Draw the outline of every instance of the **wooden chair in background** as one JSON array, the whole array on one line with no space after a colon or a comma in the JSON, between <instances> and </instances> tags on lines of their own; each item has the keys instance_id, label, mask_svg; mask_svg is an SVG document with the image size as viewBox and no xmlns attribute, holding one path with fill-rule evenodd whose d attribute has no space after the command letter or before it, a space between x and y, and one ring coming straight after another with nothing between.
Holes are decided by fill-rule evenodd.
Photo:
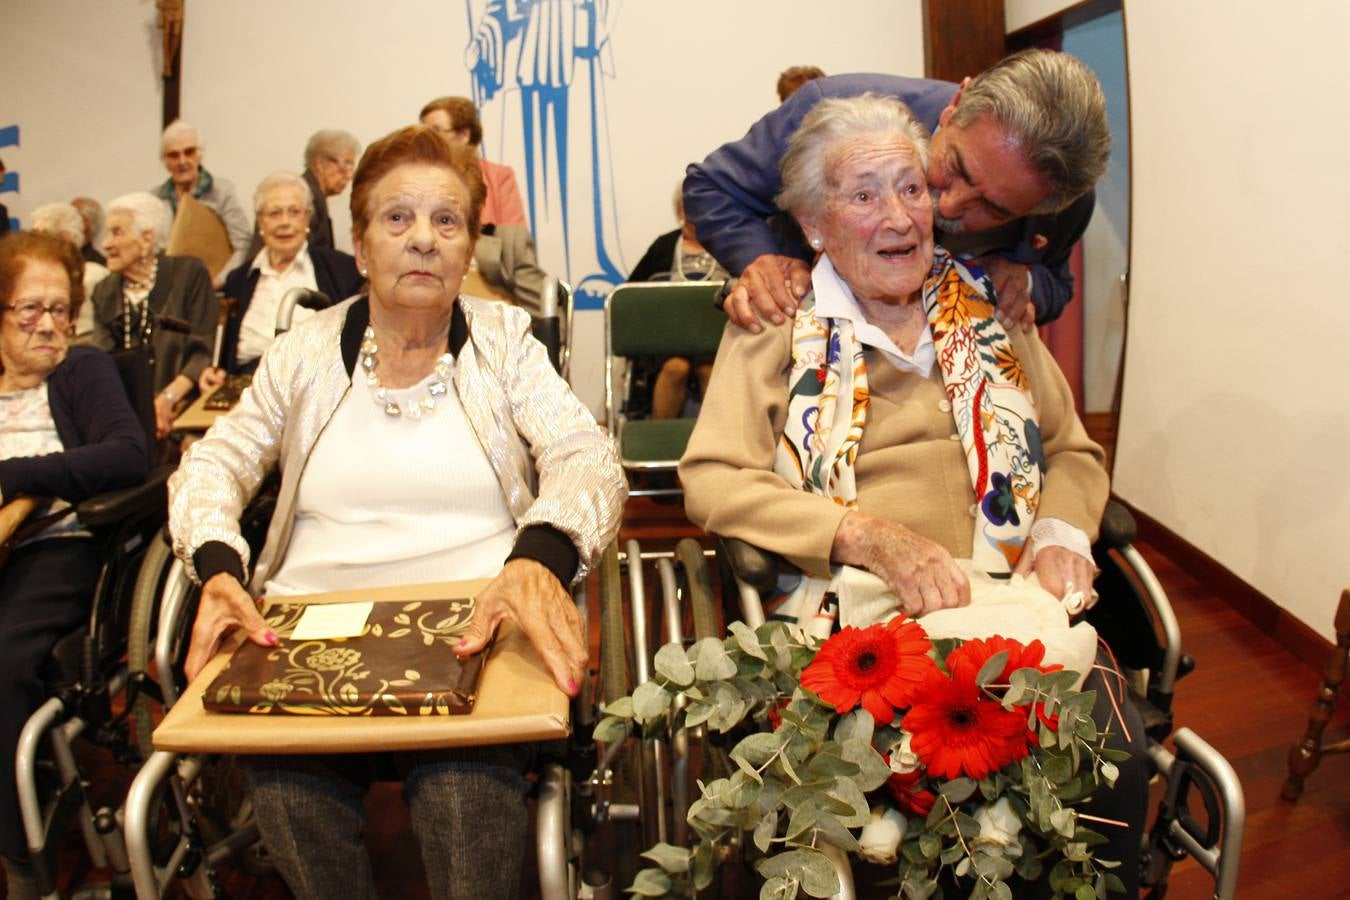
<instances>
[{"instance_id":1,"label":"wooden chair in background","mask_svg":"<svg viewBox=\"0 0 1350 900\"><path fill-rule=\"evenodd\" d=\"M1305 779L1316 769L1324 755L1350 752L1350 738L1328 745L1323 744L1324 731L1331 718L1338 693L1345 678L1350 660L1350 588L1342 593L1334 620L1337 642L1336 647L1327 662L1305 735L1291 750L1288 759L1289 773L1281 792L1285 800L1295 801L1302 794Z\"/></svg>"}]
</instances>

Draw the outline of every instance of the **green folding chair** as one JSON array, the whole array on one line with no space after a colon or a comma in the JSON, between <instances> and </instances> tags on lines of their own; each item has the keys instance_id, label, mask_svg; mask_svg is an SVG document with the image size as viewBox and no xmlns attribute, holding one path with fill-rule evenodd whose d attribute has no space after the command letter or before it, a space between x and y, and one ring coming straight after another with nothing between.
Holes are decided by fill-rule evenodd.
<instances>
[{"instance_id":1,"label":"green folding chair","mask_svg":"<svg viewBox=\"0 0 1350 900\"><path fill-rule=\"evenodd\" d=\"M696 420L692 418L657 420L626 420L622 406L628 395L631 366L623 366L622 384L616 394L615 362L644 356L697 358L714 356L727 318L713 303L723 284L719 282L663 282L620 285L609 294L605 306L606 352L606 412L609 431L616 440L623 466L630 472L673 472L687 444ZM630 490L631 495L666 495L682 493L679 487L667 488L642 488Z\"/></svg>"}]
</instances>

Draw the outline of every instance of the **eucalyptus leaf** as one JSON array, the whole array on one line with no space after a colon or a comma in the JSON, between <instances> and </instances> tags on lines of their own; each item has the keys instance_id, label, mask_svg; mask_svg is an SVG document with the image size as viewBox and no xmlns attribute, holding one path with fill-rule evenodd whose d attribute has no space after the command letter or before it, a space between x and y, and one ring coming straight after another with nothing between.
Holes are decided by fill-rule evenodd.
<instances>
[{"instance_id":1,"label":"eucalyptus leaf","mask_svg":"<svg viewBox=\"0 0 1350 900\"><path fill-rule=\"evenodd\" d=\"M830 844L849 853L857 853L861 848L856 837L841 823L837 817L826 811L822 810L818 816L816 826L821 837Z\"/></svg>"},{"instance_id":2,"label":"eucalyptus leaf","mask_svg":"<svg viewBox=\"0 0 1350 900\"><path fill-rule=\"evenodd\" d=\"M665 871L672 874L683 874L689 871L691 859L691 851L687 848L674 846L666 843L659 843L653 847L641 853L641 856L656 863Z\"/></svg>"},{"instance_id":3,"label":"eucalyptus leaf","mask_svg":"<svg viewBox=\"0 0 1350 900\"><path fill-rule=\"evenodd\" d=\"M670 876L660 869L652 868L646 868L638 872L633 884L627 891L638 896L653 897L663 897L669 893L672 886Z\"/></svg>"},{"instance_id":4,"label":"eucalyptus leaf","mask_svg":"<svg viewBox=\"0 0 1350 900\"><path fill-rule=\"evenodd\" d=\"M733 621L729 626L729 630L739 646L747 655L767 662L768 656L761 646L757 634L741 621Z\"/></svg>"},{"instance_id":5,"label":"eucalyptus leaf","mask_svg":"<svg viewBox=\"0 0 1350 900\"><path fill-rule=\"evenodd\" d=\"M737 690L726 682L714 682L711 689L711 699L713 711L707 720L709 726L720 732L724 733L730 730L743 720L748 710L748 705Z\"/></svg>"},{"instance_id":6,"label":"eucalyptus leaf","mask_svg":"<svg viewBox=\"0 0 1350 900\"><path fill-rule=\"evenodd\" d=\"M612 715L607 715L596 726L593 732L594 740L607 743L624 738L627 733L627 724L625 720Z\"/></svg>"},{"instance_id":7,"label":"eucalyptus leaf","mask_svg":"<svg viewBox=\"0 0 1350 900\"><path fill-rule=\"evenodd\" d=\"M704 724L718 709L714 703L704 700L697 700L687 706L685 712L685 726L691 728Z\"/></svg>"},{"instance_id":8,"label":"eucalyptus leaf","mask_svg":"<svg viewBox=\"0 0 1350 900\"><path fill-rule=\"evenodd\" d=\"M771 841L776 834L778 818L777 809L766 812L755 827L753 839L756 846L762 854L768 851Z\"/></svg>"},{"instance_id":9,"label":"eucalyptus leaf","mask_svg":"<svg viewBox=\"0 0 1350 900\"><path fill-rule=\"evenodd\" d=\"M841 802L851 807L851 815L841 815L840 819L843 824L849 827L862 827L870 821L870 810L868 802L862 791L853 780L845 778L836 779L834 787L828 791L828 795Z\"/></svg>"},{"instance_id":10,"label":"eucalyptus leaf","mask_svg":"<svg viewBox=\"0 0 1350 900\"><path fill-rule=\"evenodd\" d=\"M937 835L931 832L925 832L919 836L919 849L925 859L930 860L935 858L939 855L941 848L941 840Z\"/></svg>"},{"instance_id":11,"label":"eucalyptus leaf","mask_svg":"<svg viewBox=\"0 0 1350 900\"><path fill-rule=\"evenodd\" d=\"M844 759L858 766L859 772L853 779L863 791L872 791L882 786L889 778L892 773L884 758L867 742L856 739L851 739L843 742L842 755Z\"/></svg>"},{"instance_id":12,"label":"eucalyptus leaf","mask_svg":"<svg viewBox=\"0 0 1350 900\"><path fill-rule=\"evenodd\" d=\"M696 677L701 681L710 682L733 677L737 674L736 664L728 654L721 640L709 636L694 644Z\"/></svg>"},{"instance_id":13,"label":"eucalyptus leaf","mask_svg":"<svg viewBox=\"0 0 1350 900\"><path fill-rule=\"evenodd\" d=\"M999 881L994 884L990 891L991 900L1012 900L1013 895L1009 886L1004 881Z\"/></svg>"},{"instance_id":14,"label":"eucalyptus leaf","mask_svg":"<svg viewBox=\"0 0 1350 900\"><path fill-rule=\"evenodd\" d=\"M981 667L976 676L976 685L983 687L995 682L1001 675L1008 662L1009 656L1008 651L999 651L988 658Z\"/></svg>"},{"instance_id":15,"label":"eucalyptus leaf","mask_svg":"<svg viewBox=\"0 0 1350 900\"><path fill-rule=\"evenodd\" d=\"M602 706L602 712L607 715L625 718L633 718L633 702L631 696L625 696L617 699Z\"/></svg>"},{"instance_id":16,"label":"eucalyptus leaf","mask_svg":"<svg viewBox=\"0 0 1350 900\"><path fill-rule=\"evenodd\" d=\"M783 877L775 877L765 881L761 888L760 895L760 900L793 900L797 894L797 882Z\"/></svg>"},{"instance_id":17,"label":"eucalyptus leaf","mask_svg":"<svg viewBox=\"0 0 1350 900\"><path fill-rule=\"evenodd\" d=\"M799 839L814 827L822 812L819 804L813 800L799 805L794 809L789 817L787 826L782 836L789 841Z\"/></svg>"},{"instance_id":18,"label":"eucalyptus leaf","mask_svg":"<svg viewBox=\"0 0 1350 900\"><path fill-rule=\"evenodd\" d=\"M693 855L692 866L692 878L695 889L701 891L709 887L713 881L717 864L716 848L711 841L702 841L696 847Z\"/></svg>"},{"instance_id":19,"label":"eucalyptus leaf","mask_svg":"<svg viewBox=\"0 0 1350 900\"><path fill-rule=\"evenodd\" d=\"M939 787L939 793L944 797L954 806L963 802L972 796L976 788L976 783L973 779L962 777L943 782Z\"/></svg>"},{"instance_id":20,"label":"eucalyptus leaf","mask_svg":"<svg viewBox=\"0 0 1350 900\"><path fill-rule=\"evenodd\" d=\"M1075 900L1096 900L1097 893L1093 885L1087 884L1082 884L1077 887L1074 893Z\"/></svg>"},{"instance_id":21,"label":"eucalyptus leaf","mask_svg":"<svg viewBox=\"0 0 1350 900\"><path fill-rule=\"evenodd\" d=\"M654 662L656 673L678 687L687 687L693 683L695 675L694 667L688 660L682 647L676 643L670 643L660 647L655 656Z\"/></svg>"},{"instance_id":22,"label":"eucalyptus leaf","mask_svg":"<svg viewBox=\"0 0 1350 900\"><path fill-rule=\"evenodd\" d=\"M836 871L827 857L821 851L810 848L799 848L760 860L756 867L760 874L766 878L783 877L799 880L802 890L811 897L828 897L840 890Z\"/></svg>"},{"instance_id":23,"label":"eucalyptus leaf","mask_svg":"<svg viewBox=\"0 0 1350 900\"><path fill-rule=\"evenodd\" d=\"M870 712L863 707L858 708L840 717L835 727L834 739L842 744L850 740L858 740L870 744L875 731L875 722Z\"/></svg>"},{"instance_id":24,"label":"eucalyptus leaf","mask_svg":"<svg viewBox=\"0 0 1350 900\"><path fill-rule=\"evenodd\" d=\"M1076 820L1076 814L1074 810L1066 808L1061 808L1051 812L1049 816L1049 824L1056 832L1067 838L1072 838L1075 830Z\"/></svg>"},{"instance_id":25,"label":"eucalyptus leaf","mask_svg":"<svg viewBox=\"0 0 1350 900\"><path fill-rule=\"evenodd\" d=\"M1119 770L1117 766L1111 762L1103 760L1100 766L1101 775L1108 786L1114 786L1119 775Z\"/></svg>"},{"instance_id":26,"label":"eucalyptus leaf","mask_svg":"<svg viewBox=\"0 0 1350 900\"><path fill-rule=\"evenodd\" d=\"M731 758L744 760L757 768L762 766L779 753L782 739L777 732L752 734L741 740L731 752Z\"/></svg>"},{"instance_id":27,"label":"eucalyptus leaf","mask_svg":"<svg viewBox=\"0 0 1350 900\"><path fill-rule=\"evenodd\" d=\"M633 704L634 716L641 724L648 724L668 711L674 696L653 679L638 686L633 695Z\"/></svg>"}]
</instances>

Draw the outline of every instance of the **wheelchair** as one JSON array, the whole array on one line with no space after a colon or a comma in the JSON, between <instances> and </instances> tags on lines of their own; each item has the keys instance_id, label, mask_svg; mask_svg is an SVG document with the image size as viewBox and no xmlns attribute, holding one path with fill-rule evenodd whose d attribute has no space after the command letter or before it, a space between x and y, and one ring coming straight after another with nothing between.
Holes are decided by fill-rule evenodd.
<instances>
[{"instance_id":1,"label":"wheelchair","mask_svg":"<svg viewBox=\"0 0 1350 900\"><path fill-rule=\"evenodd\" d=\"M130 677L124 660L134 580L143 556L165 519L167 467L158 467L140 485L100 495L29 526L27 531L38 532L55 517L74 513L93 534L102 560L86 622L57 641L41 672L49 697L25 722L17 749L14 775L29 854L39 892L45 897L57 897L57 857L67 832L77 823L93 867L111 869L113 893L130 886L117 810L107 806L93 809L75 751L78 738L110 751L115 761L133 766L139 762L138 750L131 740L125 711L114 711ZM112 354L132 406L145 429L150 449L155 445L149 355L142 349Z\"/></svg>"},{"instance_id":2,"label":"wheelchair","mask_svg":"<svg viewBox=\"0 0 1350 900\"><path fill-rule=\"evenodd\" d=\"M1101 574L1096 584L1104 600L1086 614L1129 677L1131 698L1144 722L1149 780L1162 782L1161 799L1141 840L1140 887L1149 897L1164 898L1172 865L1191 856L1214 877L1216 899L1235 896L1246 806L1238 776L1229 762L1190 728L1173 726L1172 703L1177 680L1194 667L1194 660L1182 652L1180 631L1171 604L1152 570L1132 544L1136 526L1127 509L1112 500L1107 509L1093 556ZM674 553L644 553L635 541L625 547L630 568L631 622L625 623L621 612L602 605L602 658L633 653L633 688L651 677L651 648L673 641L688 645L684 623L694 621L693 638L724 634L718 619L740 619L753 629L765 623L763 598L776 586L781 559L735 539L715 538L716 550L706 550L692 538L681 542ZM683 820L689 810L691 767L701 766L700 781L727 776L724 740L700 728L673 733L666 742L639 738L631 755L645 763L641 783L655 823L643 837L649 847L659 840L685 846L690 834ZM654 560L660 583L661 622L650 624L642 610L646 594L641 575L631 575L645 557ZM849 862L842 852L829 854L839 877L841 900L856 896ZM723 590L720 602L712 586L712 565L719 566Z\"/></svg>"}]
</instances>

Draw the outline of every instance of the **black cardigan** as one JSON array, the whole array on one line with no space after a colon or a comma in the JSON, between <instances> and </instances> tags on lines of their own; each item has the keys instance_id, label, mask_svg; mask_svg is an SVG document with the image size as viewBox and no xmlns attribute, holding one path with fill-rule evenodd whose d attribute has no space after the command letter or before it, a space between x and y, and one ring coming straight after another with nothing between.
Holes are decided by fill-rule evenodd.
<instances>
[{"instance_id":1,"label":"black cardigan","mask_svg":"<svg viewBox=\"0 0 1350 900\"><path fill-rule=\"evenodd\" d=\"M229 373L238 371L237 353L240 328L255 291L261 274L250 259L241 266L230 272L224 284L224 295L236 301L227 320L222 340L221 364ZM347 299L360 291L364 281L357 270L353 257L341 251L310 245L308 251L314 270L317 288L335 304Z\"/></svg>"},{"instance_id":2,"label":"black cardigan","mask_svg":"<svg viewBox=\"0 0 1350 900\"><path fill-rule=\"evenodd\" d=\"M104 351L91 347L71 347L66 358L47 378L50 409L65 452L29 457L18 457L0 461L0 494L6 502L21 494L44 497L58 497L73 503L104 492L131 486L144 480L149 470L145 431L126 396L116 366Z\"/></svg>"}]
</instances>

